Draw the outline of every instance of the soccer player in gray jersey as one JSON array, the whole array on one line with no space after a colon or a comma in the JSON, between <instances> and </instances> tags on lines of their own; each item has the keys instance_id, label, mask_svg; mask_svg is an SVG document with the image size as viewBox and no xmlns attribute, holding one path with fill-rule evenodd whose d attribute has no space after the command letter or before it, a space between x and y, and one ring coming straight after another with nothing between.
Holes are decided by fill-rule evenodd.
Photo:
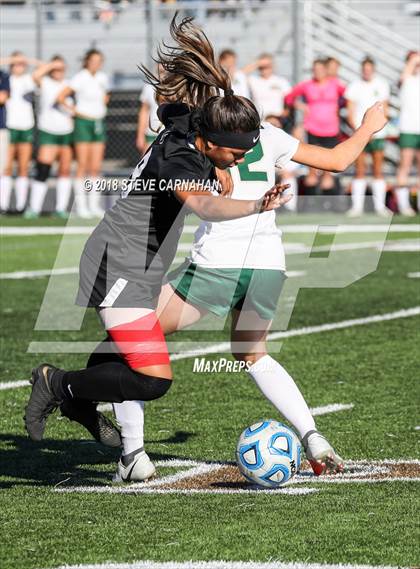
<instances>
[{"instance_id":1,"label":"soccer player in gray jersey","mask_svg":"<svg viewBox=\"0 0 420 569\"><path fill-rule=\"evenodd\" d=\"M135 170L128 192L106 214L87 241L80 261L80 281L77 304L95 308L119 356L119 361L109 361L96 365L95 357L91 358L86 369L73 371L59 369L50 364L43 364L32 371L32 390L25 413L25 426L32 440L41 440L49 414L60 404L66 405L68 415L75 417L73 403L81 401L83 409L76 418L103 442L116 442L117 434L96 410L95 402L99 400L120 403L124 401L155 399L164 395L172 383L172 374L167 347L155 310L164 275L173 261L186 212L192 211L205 220L219 221L248 216L278 208L289 199L282 195L282 186L275 186L258 199L246 200L229 200L211 195L209 191L215 181L215 167L222 170L244 161L244 154L257 144L260 136L260 118L251 101L234 95L228 75L215 61L213 48L204 33L187 18L178 24L174 18L171 24L171 34L177 46L159 52L159 60L165 71L160 80L145 70L157 93L167 100L179 95L186 104L170 104L161 108L161 120L165 127ZM134 461L125 447L121 463L125 467ZM129 467L134 473L135 463ZM225 95L218 95L220 88Z\"/></svg>"}]
</instances>

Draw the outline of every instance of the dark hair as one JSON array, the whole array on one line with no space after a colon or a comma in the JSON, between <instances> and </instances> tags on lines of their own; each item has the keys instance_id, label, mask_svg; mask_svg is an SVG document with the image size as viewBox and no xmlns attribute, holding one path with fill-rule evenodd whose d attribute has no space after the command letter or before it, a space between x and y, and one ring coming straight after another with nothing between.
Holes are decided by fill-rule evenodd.
<instances>
[{"instance_id":1,"label":"dark hair","mask_svg":"<svg viewBox=\"0 0 420 569\"><path fill-rule=\"evenodd\" d=\"M157 96L164 100L174 100L185 103L191 108L201 107L202 124L209 131L250 132L260 127L260 119L254 104L246 98L234 95L229 75L215 59L214 49L204 32L193 23L193 18L183 18L180 23L176 22L177 12L170 23L170 34L176 45L172 47L163 42L159 47L154 61L162 66L164 72L158 77L146 67L141 64L140 68L146 76L146 81L152 85L155 89ZM219 95L220 90L224 91L224 96Z\"/></svg>"},{"instance_id":2,"label":"dark hair","mask_svg":"<svg viewBox=\"0 0 420 569\"><path fill-rule=\"evenodd\" d=\"M333 56L329 56L324 60L325 64L331 63L334 62L338 64L340 64L340 60Z\"/></svg>"},{"instance_id":3,"label":"dark hair","mask_svg":"<svg viewBox=\"0 0 420 569\"><path fill-rule=\"evenodd\" d=\"M405 60L405 62L408 62L410 58L414 55L418 54L420 52L416 50L409 50L407 54Z\"/></svg>"},{"instance_id":4,"label":"dark hair","mask_svg":"<svg viewBox=\"0 0 420 569\"><path fill-rule=\"evenodd\" d=\"M374 66L375 66L375 62L373 58L369 56L366 56L362 61L361 63L362 67L368 64Z\"/></svg>"},{"instance_id":5,"label":"dark hair","mask_svg":"<svg viewBox=\"0 0 420 569\"><path fill-rule=\"evenodd\" d=\"M324 58L323 58L317 57L319 58L314 59L312 63L312 67L316 65L317 64L321 64L325 66L327 62L328 61Z\"/></svg>"},{"instance_id":6,"label":"dark hair","mask_svg":"<svg viewBox=\"0 0 420 569\"><path fill-rule=\"evenodd\" d=\"M237 56L236 52L231 49L227 48L229 49L223 49L219 54L219 61L226 58L227 57L237 57Z\"/></svg>"},{"instance_id":7,"label":"dark hair","mask_svg":"<svg viewBox=\"0 0 420 569\"><path fill-rule=\"evenodd\" d=\"M86 68L90 58L95 55L98 55L102 57L103 58L104 57L102 52L96 49L90 49L83 55L82 66L84 68Z\"/></svg>"}]
</instances>

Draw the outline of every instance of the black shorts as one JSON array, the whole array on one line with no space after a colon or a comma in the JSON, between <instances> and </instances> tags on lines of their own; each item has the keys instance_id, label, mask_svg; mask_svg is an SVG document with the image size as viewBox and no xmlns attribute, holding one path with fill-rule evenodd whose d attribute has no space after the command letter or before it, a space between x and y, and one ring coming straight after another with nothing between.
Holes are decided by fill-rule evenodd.
<instances>
[{"instance_id":1,"label":"black shorts","mask_svg":"<svg viewBox=\"0 0 420 569\"><path fill-rule=\"evenodd\" d=\"M307 135L307 140L308 144L315 145L326 148L334 148L339 142L338 136L329 136L327 137L314 135L308 132Z\"/></svg>"}]
</instances>

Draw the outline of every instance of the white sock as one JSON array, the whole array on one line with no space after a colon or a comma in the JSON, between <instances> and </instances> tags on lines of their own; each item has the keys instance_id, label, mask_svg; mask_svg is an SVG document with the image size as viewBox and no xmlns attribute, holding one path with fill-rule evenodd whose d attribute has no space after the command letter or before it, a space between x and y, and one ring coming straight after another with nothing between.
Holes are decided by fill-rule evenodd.
<instances>
[{"instance_id":1,"label":"white sock","mask_svg":"<svg viewBox=\"0 0 420 569\"><path fill-rule=\"evenodd\" d=\"M407 187L399 187L395 189L395 192L399 211L401 212L402 211L411 209L409 188Z\"/></svg>"},{"instance_id":2,"label":"white sock","mask_svg":"<svg viewBox=\"0 0 420 569\"><path fill-rule=\"evenodd\" d=\"M298 190L297 181L295 177L291 177L283 180L282 181L283 184L289 184L291 187L284 191L284 195L293 194L293 198L283 206L287 209L291 211L297 211L298 194Z\"/></svg>"},{"instance_id":3,"label":"white sock","mask_svg":"<svg viewBox=\"0 0 420 569\"><path fill-rule=\"evenodd\" d=\"M90 214L87 205L87 193L85 189L85 179L81 178L76 178L74 184L74 194L76 214L87 218Z\"/></svg>"},{"instance_id":4,"label":"white sock","mask_svg":"<svg viewBox=\"0 0 420 569\"><path fill-rule=\"evenodd\" d=\"M3 211L7 211L10 206L10 199L12 187L12 180L11 176L1 176L0 181L0 209Z\"/></svg>"},{"instance_id":5,"label":"white sock","mask_svg":"<svg viewBox=\"0 0 420 569\"><path fill-rule=\"evenodd\" d=\"M302 438L308 431L316 429L314 420L308 407L302 395L293 379L284 368L269 355L265 355L252 365L249 371L250 376L252 377L263 394L276 408L294 427Z\"/></svg>"},{"instance_id":6,"label":"white sock","mask_svg":"<svg viewBox=\"0 0 420 569\"><path fill-rule=\"evenodd\" d=\"M96 177L90 179L92 187L92 190L88 194L88 206L91 214L95 216L101 217L105 211L102 207L101 202L102 194L100 190L100 178Z\"/></svg>"},{"instance_id":7,"label":"white sock","mask_svg":"<svg viewBox=\"0 0 420 569\"><path fill-rule=\"evenodd\" d=\"M36 180L32 180L31 189L31 193L29 203L30 210L37 214L41 212L45 197L48 188L47 186L47 182L44 182Z\"/></svg>"},{"instance_id":8,"label":"white sock","mask_svg":"<svg viewBox=\"0 0 420 569\"><path fill-rule=\"evenodd\" d=\"M71 179L68 177L60 177L57 179L56 192L56 212L63 212L67 211L67 208L69 203L71 192Z\"/></svg>"},{"instance_id":9,"label":"white sock","mask_svg":"<svg viewBox=\"0 0 420 569\"><path fill-rule=\"evenodd\" d=\"M367 185L367 181L364 179L356 179L358 178L352 180L351 189L352 208L357 211L363 211L364 207L364 203Z\"/></svg>"},{"instance_id":10,"label":"white sock","mask_svg":"<svg viewBox=\"0 0 420 569\"><path fill-rule=\"evenodd\" d=\"M27 200L29 187L29 178L20 176L16 178L15 186L16 198L16 208L19 212L25 208Z\"/></svg>"},{"instance_id":11,"label":"white sock","mask_svg":"<svg viewBox=\"0 0 420 569\"><path fill-rule=\"evenodd\" d=\"M376 212L385 210L386 187L386 183L384 179L374 179L372 182L372 188L374 208Z\"/></svg>"},{"instance_id":12,"label":"white sock","mask_svg":"<svg viewBox=\"0 0 420 569\"><path fill-rule=\"evenodd\" d=\"M120 426L123 445L123 454L126 455L144 446L144 401L132 401L125 401L121 403L117 403L113 404L115 416L118 424Z\"/></svg>"}]
</instances>

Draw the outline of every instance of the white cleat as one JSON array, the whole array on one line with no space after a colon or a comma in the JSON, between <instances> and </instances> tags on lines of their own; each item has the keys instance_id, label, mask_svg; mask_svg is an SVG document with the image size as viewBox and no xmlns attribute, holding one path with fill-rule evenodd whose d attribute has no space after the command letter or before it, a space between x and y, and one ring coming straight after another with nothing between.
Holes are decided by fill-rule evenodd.
<instances>
[{"instance_id":1,"label":"white cleat","mask_svg":"<svg viewBox=\"0 0 420 569\"><path fill-rule=\"evenodd\" d=\"M316 476L333 473L340 473L344 471L344 461L334 450L325 437L316 431L310 431L302 438L302 443L308 460Z\"/></svg>"},{"instance_id":2,"label":"white cleat","mask_svg":"<svg viewBox=\"0 0 420 569\"><path fill-rule=\"evenodd\" d=\"M387 207L383 207L383 208L378 209L375 211L376 215L380 216L381 217L388 218L392 216L393 216L393 212L388 208Z\"/></svg>"},{"instance_id":3,"label":"white cleat","mask_svg":"<svg viewBox=\"0 0 420 569\"><path fill-rule=\"evenodd\" d=\"M125 467L120 459L117 466L117 470L113 478L113 482L140 482L145 481L154 475L156 471L156 469L146 452L143 450L136 454L134 459Z\"/></svg>"},{"instance_id":4,"label":"white cleat","mask_svg":"<svg viewBox=\"0 0 420 569\"><path fill-rule=\"evenodd\" d=\"M361 210L357 208L352 208L346 212L347 217L352 218L361 217L363 214L363 210Z\"/></svg>"},{"instance_id":5,"label":"white cleat","mask_svg":"<svg viewBox=\"0 0 420 569\"><path fill-rule=\"evenodd\" d=\"M404 208L400 210L400 214L404 216L411 217L417 216L415 210L410 207L411 208Z\"/></svg>"}]
</instances>

